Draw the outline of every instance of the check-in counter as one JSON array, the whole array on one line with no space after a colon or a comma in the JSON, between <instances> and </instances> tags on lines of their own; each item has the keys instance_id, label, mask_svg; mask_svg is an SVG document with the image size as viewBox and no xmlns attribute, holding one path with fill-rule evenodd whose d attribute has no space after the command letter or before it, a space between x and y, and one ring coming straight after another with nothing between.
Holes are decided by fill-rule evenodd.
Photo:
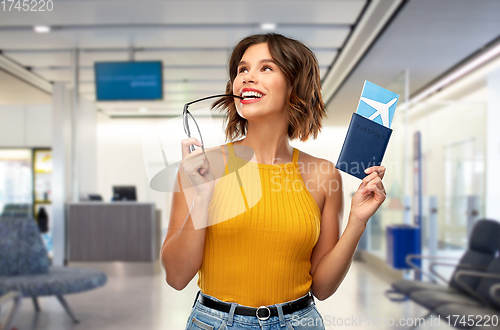
<instances>
[{"instance_id":1,"label":"check-in counter","mask_svg":"<svg viewBox=\"0 0 500 330\"><path fill-rule=\"evenodd\" d=\"M160 211L155 209L154 203L125 202L81 202L67 204L67 261L72 266L78 266L98 268L110 275L139 275L154 274L160 272L159 256L161 245L161 220Z\"/></svg>"}]
</instances>

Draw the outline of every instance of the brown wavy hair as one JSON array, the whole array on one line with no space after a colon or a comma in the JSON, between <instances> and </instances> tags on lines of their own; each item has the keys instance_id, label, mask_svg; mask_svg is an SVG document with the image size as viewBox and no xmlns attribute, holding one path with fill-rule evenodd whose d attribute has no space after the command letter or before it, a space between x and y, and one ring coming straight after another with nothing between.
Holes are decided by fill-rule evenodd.
<instances>
[{"instance_id":1,"label":"brown wavy hair","mask_svg":"<svg viewBox=\"0 0 500 330\"><path fill-rule=\"evenodd\" d=\"M292 88L289 100L287 100L288 112L288 136L290 140L299 139L306 142L311 134L316 139L318 134L321 130L321 119L327 117L324 103L321 96L321 83L318 62L313 52L301 42L275 33L252 35L244 38L234 48L229 61L229 80L226 86L226 94L233 94L233 82L237 75L238 65L245 52L251 45L263 43L267 43L272 58L284 74L288 83ZM212 104L212 108L220 108L219 112L225 112L224 121L227 125L225 131L226 139L232 141L247 134L248 121L239 115L235 106L233 97L222 97Z\"/></svg>"}]
</instances>

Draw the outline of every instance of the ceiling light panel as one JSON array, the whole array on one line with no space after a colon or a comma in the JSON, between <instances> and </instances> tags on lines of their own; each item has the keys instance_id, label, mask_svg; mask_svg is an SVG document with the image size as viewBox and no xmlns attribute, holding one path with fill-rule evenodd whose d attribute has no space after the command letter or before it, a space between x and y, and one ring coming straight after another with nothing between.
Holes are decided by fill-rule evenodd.
<instances>
[{"instance_id":1,"label":"ceiling light panel","mask_svg":"<svg viewBox=\"0 0 500 330\"><path fill-rule=\"evenodd\" d=\"M192 68L185 67L181 68L164 68L163 73L164 79L173 79L177 80L184 79L190 80L197 79L207 79L226 80L230 77L228 77L227 69L215 68L212 69L208 67L201 70L198 68Z\"/></svg>"},{"instance_id":2,"label":"ceiling light panel","mask_svg":"<svg viewBox=\"0 0 500 330\"><path fill-rule=\"evenodd\" d=\"M193 83L187 82L189 83L164 83L164 88L165 94L169 92L175 92L198 91L205 91L209 92L218 91L221 93L224 93L226 84L224 82L218 83Z\"/></svg>"},{"instance_id":3,"label":"ceiling light panel","mask_svg":"<svg viewBox=\"0 0 500 330\"><path fill-rule=\"evenodd\" d=\"M350 28L348 26L338 27L329 27L325 28L320 26L315 27L313 24L311 27L295 27L279 28L276 32L280 33L293 38L303 41L310 48L320 47L341 48L350 32Z\"/></svg>"},{"instance_id":4,"label":"ceiling light panel","mask_svg":"<svg viewBox=\"0 0 500 330\"><path fill-rule=\"evenodd\" d=\"M268 31L272 31L276 29L277 25L278 24L272 23L262 23L264 24L260 24L262 25L260 26L262 30Z\"/></svg>"},{"instance_id":5,"label":"ceiling light panel","mask_svg":"<svg viewBox=\"0 0 500 330\"><path fill-rule=\"evenodd\" d=\"M107 52L99 51L95 52L91 51L79 51L79 58L80 66L93 66L95 62L123 61L129 61L129 52L122 50L118 51L111 51ZM124 48L119 48L122 49Z\"/></svg>"},{"instance_id":6,"label":"ceiling light panel","mask_svg":"<svg viewBox=\"0 0 500 330\"><path fill-rule=\"evenodd\" d=\"M37 33L49 33L51 30L50 26L38 25L39 26L34 26L33 30Z\"/></svg>"},{"instance_id":7,"label":"ceiling light panel","mask_svg":"<svg viewBox=\"0 0 500 330\"><path fill-rule=\"evenodd\" d=\"M226 66L228 62L228 57L230 50L224 51L205 51L196 47L193 51L175 51L175 50L164 52L166 51L146 51L136 52L135 57L136 60L161 60L164 64L173 65L215 65Z\"/></svg>"},{"instance_id":8,"label":"ceiling light panel","mask_svg":"<svg viewBox=\"0 0 500 330\"><path fill-rule=\"evenodd\" d=\"M177 47L185 47L200 48L205 47L209 48L214 47L219 47L231 49L240 40L246 36L255 33L255 29L246 27L230 26L222 28L207 28L194 26L183 28L179 28L174 30L148 29L138 29L131 34L131 38L133 38L135 47L172 47L173 44Z\"/></svg>"}]
</instances>

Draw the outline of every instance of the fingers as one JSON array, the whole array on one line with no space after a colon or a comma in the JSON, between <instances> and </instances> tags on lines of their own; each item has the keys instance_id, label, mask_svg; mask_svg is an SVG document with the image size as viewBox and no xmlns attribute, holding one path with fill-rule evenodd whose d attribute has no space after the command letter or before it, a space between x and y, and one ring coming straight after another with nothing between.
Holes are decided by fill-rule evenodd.
<instances>
[{"instance_id":1,"label":"fingers","mask_svg":"<svg viewBox=\"0 0 500 330\"><path fill-rule=\"evenodd\" d=\"M191 167L203 161L207 158L206 157L202 149L197 149L190 154L189 154L181 160L181 165L186 168L186 167L190 166Z\"/></svg>"},{"instance_id":2,"label":"fingers","mask_svg":"<svg viewBox=\"0 0 500 330\"><path fill-rule=\"evenodd\" d=\"M366 192L365 188L369 182L373 180L378 177L378 178L382 179L385 173L386 169L384 166L374 166L366 169L365 172L367 175L362 181L358 189L360 189L363 193Z\"/></svg>"},{"instance_id":3,"label":"fingers","mask_svg":"<svg viewBox=\"0 0 500 330\"><path fill-rule=\"evenodd\" d=\"M371 194L373 192L377 198L381 201L385 200L386 196L386 194L385 189L383 185L382 180L380 177L376 177L368 183L364 189L364 193L369 193Z\"/></svg>"},{"instance_id":4,"label":"fingers","mask_svg":"<svg viewBox=\"0 0 500 330\"><path fill-rule=\"evenodd\" d=\"M382 180L385 174L386 170L387 169L383 166L374 166L367 168L365 171L366 174L377 173L380 177Z\"/></svg>"},{"instance_id":5,"label":"fingers","mask_svg":"<svg viewBox=\"0 0 500 330\"><path fill-rule=\"evenodd\" d=\"M372 172L364 178L361 183L359 188L363 194L370 193L378 191L380 197L385 196L385 189L382 183L382 176L385 171L385 167L384 169L381 165L382 169L377 169L369 168L373 170L366 172ZM379 173L382 172L382 175Z\"/></svg>"},{"instance_id":6,"label":"fingers","mask_svg":"<svg viewBox=\"0 0 500 330\"><path fill-rule=\"evenodd\" d=\"M206 157L203 157L201 167L199 169L199 174L203 176L206 173L210 170L210 168L208 160Z\"/></svg>"},{"instance_id":7,"label":"fingers","mask_svg":"<svg viewBox=\"0 0 500 330\"><path fill-rule=\"evenodd\" d=\"M189 149L190 146L194 144L195 145L201 147L202 145L202 143L198 140L195 138L188 138L181 141L182 158L184 158L191 154L192 154ZM196 150L192 152L194 153Z\"/></svg>"},{"instance_id":8,"label":"fingers","mask_svg":"<svg viewBox=\"0 0 500 330\"><path fill-rule=\"evenodd\" d=\"M369 182L378 177L378 173L377 172L373 172L365 177L362 181L358 189L362 189L362 190L366 187Z\"/></svg>"},{"instance_id":9,"label":"fingers","mask_svg":"<svg viewBox=\"0 0 500 330\"><path fill-rule=\"evenodd\" d=\"M196 149L192 152L189 151L189 146L194 145L200 146L203 144L195 138L188 138L181 141L182 155L181 165L185 172L191 175L195 175L199 174L203 176L206 173L210 170L209 162L202 148Z\"/></svg>"},{"instance_id":10,"label":"fingers","mask_svg":"<svg viewBox=\"0 0 500 330\"><path fill-rule=\"evenodd\" d=\"M189 175L191 175L202 174L199 172L201 168L202 168L205 161L204 159L198 159L194 160L190 160L187 162L182 162L182 167L185 172Z\"/></svg>"}]
</instances>

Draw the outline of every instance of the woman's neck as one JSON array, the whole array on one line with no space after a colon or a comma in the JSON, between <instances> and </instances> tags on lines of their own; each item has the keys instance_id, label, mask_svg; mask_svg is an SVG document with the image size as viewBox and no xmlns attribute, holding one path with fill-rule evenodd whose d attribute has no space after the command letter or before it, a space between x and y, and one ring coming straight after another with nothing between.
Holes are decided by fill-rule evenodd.
<instances>
[{"instance_id":1,"label":"woman's neck","mask_svg":"<svg viewBox=\"0 0 500 330\"><path fill-rule=\"evenodd\" d=\"M238 141L233 142L233 145L241 145L249 147L253 150L257 163L266 164L282 164L292 162L293 154L293 147L290 146L288 136L287 134L283 134L267 130L264 132L259 132L249 127L247 131L246 137Z\"/></svg>"}]
</instances>

